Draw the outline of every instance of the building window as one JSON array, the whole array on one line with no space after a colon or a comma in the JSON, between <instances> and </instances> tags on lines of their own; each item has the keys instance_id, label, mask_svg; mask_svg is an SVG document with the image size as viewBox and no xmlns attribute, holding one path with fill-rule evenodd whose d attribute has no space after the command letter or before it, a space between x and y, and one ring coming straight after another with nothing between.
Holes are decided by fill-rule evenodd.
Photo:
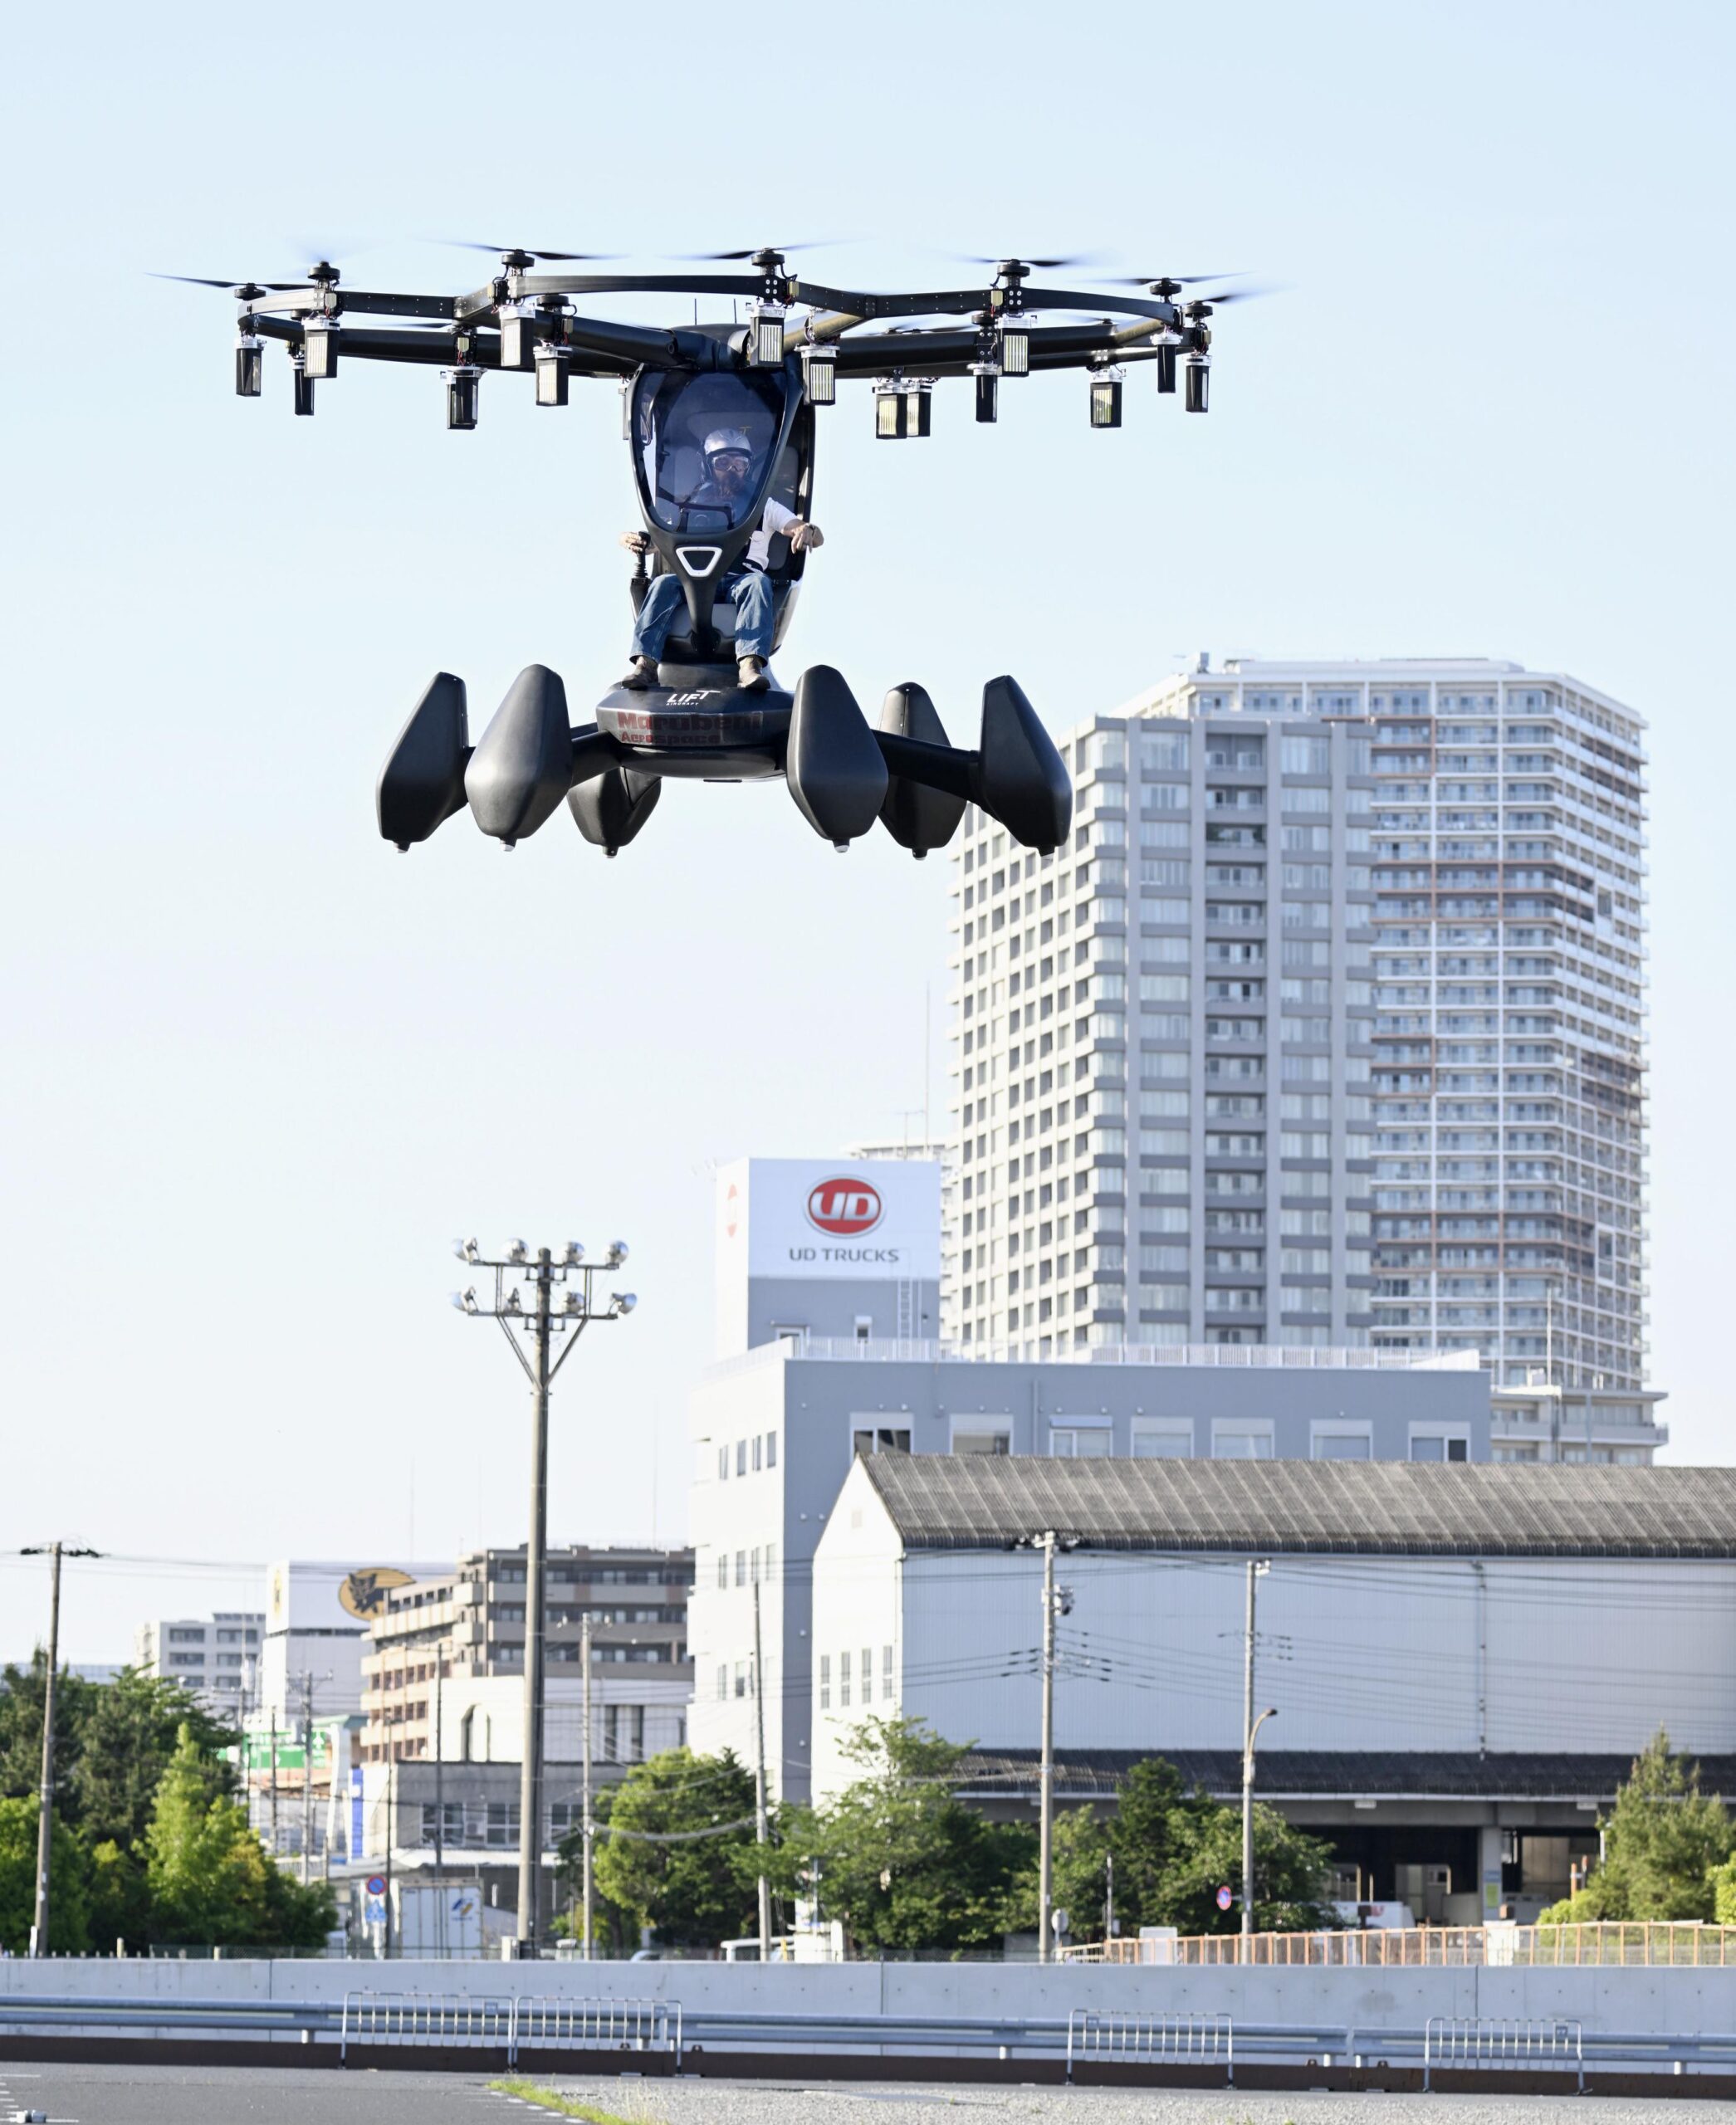
<instances>
[{"instance_id":1,"label":"building window","mask_svg":"<svg viewBox=\"0 0 1736 2125\"><path fill-rule=\"evenodd\" d=\"M876 1427L873 1429L858 1429L853 1432L853 1453L858 1455L892 1453L909 1453L911 1448L911 1431L907 1428Z\"/></svg>"},{"instance_id":2,"label":"building window","mask_svg":"<svg viewBox=\"0 0 1736 2125\"><path fill-rule=\"evenodd\" d=\"M718 1477L719 1481L727 1480L729 1474L729 1451L726 1445L718 1447L717 1452Z\"/></svg>"},{"instance_id":3,"label":"building window","mask_svg":"<svg viewBox=\"0 0 1736 2125\"><path fill-rule=\"evenodd\" d=\"M863 1647L861 1655L861 1702L866 1707L873 1702L873 1668L872 1648Z\"/></svg>"},{"instance_id":4,"label":"building window","mask_svg":"<svg viewBox=\"0 0 1736 2125\"><path fill-rule=\"evenodd\" d=\"M747 1552L744 1550L738 1550L735 1556L735 1584L738 1588L747 1584Z\"/></svg>"},{"instance_id":5,"label":"building window","mask_svg":"<svg viewBox=\"0 0 1736 2125\"><path fill-rule=\"evenodd\" d=\"M735 1663L734 1674L734 1694L736 1698L743 1698L748 1694L746 1663L739 1661Z\"/></svg>"},{"instance_id":6,"label":"building window","mask_svg":"<svg viewBox=\"0 0 1736 2125\"><path fill-rule=\"evenodd\" d=\"M822 1654L819 1658L819 1707L823 1711L830 1709L831 1698L831 1659L829 1655Z\"/></svg>"},{"instance_id":7,"label":"building window","mask_svg":"<svg viewBox=\"0 0 1736 2125\"><path fill-rule=\"evenodd\" d=\"M726 1701L728 1697L728 1670L726 1663L719 1665L716 1670L716 1695L719 1701Z\"/></svg>"},{"instance_id":8,"label":"building window","mask_svg":"<svg viewBox=\"0 0 1736 2125\"><path fill-rule=\"evenodd\" d=\"M736 1474L739 1477L745 1475L747 1471L747 1442L745 1439L736 1442Z\"/></svg>"},{"instance_id":9,"label":"building window","mask_svg":"<svg viewBox=\"0 0 1736 2125\"><path fill-rule=\"evenodd\" d=\"M950 1441L950 1450L956 1454L1009 1455L1011 1451L1011 1419L955 1418Z\"/></svg>"},{"instance_id":10,"label":"building window","mask_svg":"<svg viewBox=\"0 0 1736 2125\"><path fill-rule=\"evenodd\" d=\"M777 1465L777 1433L774 1430L765 1434L765 1465L768 1470L775 1468Z\"/></svg>"},{"instance_id":11,"label":"building window","mask_svg":"<svg viewBox=\"0 0 1736 2125\"><path fill-rule=\"evenodd\" d=\"M727 1552L720 1552L717 1561L717 1584L720 1590L726 1590L729 1584L729 1560Z\"/></svg>"},{"instance_id":12,"label":"building window","mask_svg":"<svg viewBox=\"0 0 1736 2125\"><path fill-rule=\"evenodd\" d=\"M1352 1428L1342 1425L1316 1425L1311 1429L1311 1458L1317 1460L1367 1461L1372 1458L1371 1429L1367 1427Z\"/></svg>"},{"instance_id":13,"label":"building window","mask_svg":"<svg viewBox=\"0 0 1736 2125\"><path fill-rule=\"evenodd\" d=\"M1436 1432L1412 1432L1410 1440L1410 1459L1414 1462L1466 1462L1469 1458L1468 1436Z\"/></svg>"},{"instance_id":14,"label":"building window","mask_svg":"<svg viewBox=\"0 0 1736 2125\"><path fill-rule=\"evenodd\" d=\"M760 1472L762 1467L763 1444L762 1435L756 1434L752 1441L752 1467L755 1472Z\"/></svg>"},{"instance_id":15,"label":"building window","mask_svg":"<svg viewBox=\"0 0 1736 2125\"><path fill-rule=\"evenodd\" d=\"M894 1649L892 1644L886 1644L883 1648L881 1694L883 1702L890 1702L893 1696L894 1668Z\"/></svg>"},{"instance_id":16,"label":"building window","mask_svg":"<svg viewBox=\"0 0 1736 2125\"><path fill-rule=\"evenodd\" d=\"M839 1664L839 1702L841 1708L848 1708L851 1703L851 1673L852 1654L848 1651L840 1653Z\"/></svg>"},{"instance_id":17,"label":"building window","mask_svg":"<svg viewBox=\"0 0 1736 2125\"><path fill-rule=\"evenodd\" d=\"M1213 1425L1212 1458L1262 1459L1273 1458L1274 1443L1271 1426L1224 1424Z\"/></svg>"},{"instance_id":18,"label":"building window","mask_svg":"<svg viewBox=\"0 0 1736 2125\"><path fill-rule=\"evenodd\" d=\"M1131 1448L1133 1458L1191 1458L1193 1452L1193 1425L1191 1419L1148 1419L1135 1418L1132 1424Z\"/></svg>"},{"instance_id":19,"label":"building window","mask_svg":"<svg viewBox=\"0 0 1736 2125\"><path fill-rule=\"evenodd\" d=\"M1112 1454L1113 1444L1113 1428L1107 1424L1099 1425L1052 1425L1050 1434L1050 1454L1055 1458L1108 1458Z\"/></svg>"}]
</instances>

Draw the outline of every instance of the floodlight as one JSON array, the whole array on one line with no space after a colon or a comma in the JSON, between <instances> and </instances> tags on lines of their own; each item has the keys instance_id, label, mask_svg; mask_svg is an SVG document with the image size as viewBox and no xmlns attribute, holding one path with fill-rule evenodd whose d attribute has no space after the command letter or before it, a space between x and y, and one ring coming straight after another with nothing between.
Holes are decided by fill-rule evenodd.
<instances>
[{"instance_id":1,"label":"floodlight","mask_svg":"<svg viewBox=\"0 0 1736 2125\"><path fill-rule=\"evenodd\" d=\"M515 1286L508 1293L504 1302L503 1311L508 1315L519 1316L523 1311L519 1289Z\"/></svg>"},{"instance_id":2,"label":"floodlight","mask_svg":"<svg viewBox=\"0 0 1736 2125\"><path fill-rule=\"evenodd\" d=\"M304 352L301 348L291 348L290 354L294 384L294 412L298 416L311 416L315 411L314 381L306 375Z\"/></svg>"},{"instance_id":3,"label":"floodlight","mask_svg":"<svg viewBox=\"0 0 1736 2125\"><path fill-rule=\"evenodd\" d=\"M1161 394L1174 394L1176 384L1176 347L1172 344L1161 341L1157 347L1156 358L1157 388Z\"/></svg>"},{"instance_id":4,"label":"floodlight","mask_svg":"<svg viewBox=\"0 0 1736 2125\"><path fill-rule=\"evenodd\" d=\"M1031 328L1021 320L1004 318L999 328L1001 372L1007 376L1023 376L1029 373Z\"/></svg>"},{"instance_id":5,"label":"floodlight","mask_svg":"<svg viewBox=\"0 0 1736 2125\"><path fill-rule=\"evenodd\" d=\"M333 319L320 316L310 318L304 325L304 346L306 374L310 380L326 380L335 378L337 372L339 349L339 327Z\"/></svg>"},{"instance_id":6,"label":"floodlight","mask_svg":"<svg viewBox=\"0 0 1736 2125\"><path fill-rule=\"evenodd\" d=\"M1093 428L1118 428L1122 423L1123 371L1117 366L1093 374L1090 381L1090 424Z\"/></svg>"},{"instance_id":7,"label":"floodlight","mask_svg":"<svg viewBox=\"0 0 1736 2125\"><path fill-rule=\"evenodd\" d=\"M927 437L931 432L932 379L878 379L873 387L877 437L880 439L902 439Z\"/></svg>"},{"instance_id":8,"label":"floodlight","mask_svg":"<svg viewBox=\"0 0 1736 2125\"><path fill-rule=\"evenodd\" d=\"M1186 412L1203 413L1208 411L1209 356L1200 351L1189 355L1186 366L1186 387L1185 404Z\"/></svg>"},{"instance_id":9,"label":"floodlight","mask_svg":"<svg viewBox=\"0 0 1736 2125\"><path fill-rule=\"evenodd\" d=\"M986 363L971 364L971 373L975 379L975 417L977 423L994 423L998 418L998 374L993 365Z\"/></svg>"},{"instance_id":10,"label":"floodlight","mask_svg":"<svg viewBox=\"0 0 1736 2125\"><path fill-rule=\"evenodd\" d=\"M478 1304L474 1287L470 1287L461 1292L455 1292L451 1295L451 1302L456 1309L468 1314L475 1314L478 1309Z\"/></svg>"},{"instance_id":11,"label":"floodlight","mask_svg":"<svg viewBox=\"0 0 1736 2125\"><path fill-rule=\"evenodd\" d=\"M570 358L567 349L555 343L545 340L537 346L535 356L535 402L538 407L563 407L568 404Z\"/></svg>"},{"instance_id":12,"label":"floodlight","mask_svg":"<svg viewBox=\"0 0 1736 2125\"><path fill-rule=\"evenodd\" d=\"M455 1239L452 1243L452 1252L458 1259L472 1263L479 1258L479 1251L477 1241L472 1238L469 1238Z\"/></svg>"},{"instance_id":13,"label":"floodlight","mask_svg":"<svg viewBox=\"0 0 1736 2125\"><path fill-rule=\"evenodd\" d=\"M630 1313L637 1306L637 1296L633 1293L611 1293L613 1307L618 1313L623 1316Z\"/></svg>"},{"instance_id":14,"label":"floodlight","mask_svg":"<svg viewBox=\"0 0 1736 2125\"><path fill-rule=\"evenodd\" d=\"M529 1251L526 1243L521 1238L511 1238L506 1243L506 1255L507 1261L516 1263L526 1262L529 1258Z\"/></svg>"},{"instance_id":15,"label":"floodlight","mask_svg":"<svg viewBox=\"0 0 1736 2125\"><path fill-rule=\"evenodd\" d=\"M562 1258L564 1265L570 1267L577 1267L584 1261L584 1249L581 1243L570 1240L565 1243Z\"/></svg>"},{"instance_id":16,"label":"floodlight","mask_svg":"<svg viewBox=\"0 0 1736 2125\"><path fill-rule=\"evenodd\" d=\"M785 309L782 305L758 301L750 308L748 354L751 366L763 368L781 368L784 359Z\"/></svg>"},{"instance_id":17,"label":"floodlight","mask_svg":"<svg viewBox=\"0 0 1736 2125\"><path fill-rule=\"evenodd\" d=\"M477 425L481 368L476 364L467 364L441 372L447 385L447 427L450 430L473 430Z\"/></svg>"},{"instance_id":18,"label":"floodlight","mask_svg":"<svg viewBox=\"0 0 1736 2125\"><path fill-rule=\"evenodd\" d=\"M257 398L262 395L263 372L263 344L257 336L242 331L237 337L235 351L236 395Z\"/></svg>"},{"instance_id":19,"label":"floodlight","mask_svg":"<svg viewBox=\"0 0 1736 2125\"><path fill-rule=\"evenodd\" d=\"M811 403L816 405L830 405L836 402L837 354L834 347L815 345L804 348L801 352L806 393Z\"/></svg>"},{"instance_id":20,"label":"floodlight","mask_svg":"<svg viewBox=\"0 0 1736 2125\"><path fill-rule=\"evenodd\" d=\"M605 1265L610 1268L619 1268L627 1260L629 1251L626 1243L618 1239L610 1242Z\"/></svg>"},{"instance_id":21,"label":"floodlight","mask_svg":"<svg viewBox=\"0 0 1736 2125\"><path fill-rule=\"evenodd\" d=\"M583 1312L584 1302L582 1293L575 1287L570 1287L564 1293L564 1309L569 1314L575 1315Z\"/></svg>"}]
</instances>

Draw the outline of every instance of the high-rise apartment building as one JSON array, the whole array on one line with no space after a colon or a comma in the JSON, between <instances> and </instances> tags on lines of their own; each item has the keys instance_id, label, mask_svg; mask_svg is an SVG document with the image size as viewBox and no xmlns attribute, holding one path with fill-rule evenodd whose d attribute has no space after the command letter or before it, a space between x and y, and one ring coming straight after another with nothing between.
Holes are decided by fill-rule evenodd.
<instances>
[{"instance_id":1,"label":"high-rise apartment building","mask_svg":"<svg viewBox=\"0 0 1736 2125\"><path fill-rule=\"evenodd\" d=\"M1050 857L1022 850L980 812L968 813L958 861L956 1017L957 1219L949 1231L943 1300L948 1333L976 1351L1033 1354L1090 1343L1270 1343L1339 1347L1365 1342L1372 1319L1372 728L1364 712L1301 705L1201 671L1076 729L1063 747L1078 790L1073 843Z\"/></svg>"},{"instance_id":2,"label":"high-rise apartment building","mask_svg":"<svg viewBox=\"0 0 1736 2125\"><path fill-rule=\"evenodd\" d=\"M973 809L956 858L956 1204L943 1267L946 1332L974 1346L1234 1341L1475 1350L1500 1385L1636 1395L1633 1424L1650 1427L1644 1390L1644 760L1638 716L1566 677L1480 659L1328 663L1201 665L1072 733L1064 749L1079 794L1072 847L1034 857Z\"/></svg>"}]
</instances>

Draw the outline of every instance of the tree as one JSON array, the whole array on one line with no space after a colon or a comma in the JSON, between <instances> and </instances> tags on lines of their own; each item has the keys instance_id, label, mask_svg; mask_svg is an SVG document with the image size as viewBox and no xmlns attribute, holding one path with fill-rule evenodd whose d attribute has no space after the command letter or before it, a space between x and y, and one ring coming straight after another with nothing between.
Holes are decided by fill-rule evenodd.
<instances>
[{"instance_id":1,"label":"tree","mask_svg":"<svg viewBox=\"0 0 1736 2125\"><path fill-rule=\"evenodd\" d=\"M605 1791L596 1810L599 1827L594 1847L594 1886L637 1927L648 1927L669 1945L708 1946L752 1932L756 1927L755 1779L728 1750L717 1756L697 1755L685 1746L667 1751L634 1767L619 1785ZM570 1871L582 1867L582 1830L575 1830L562 1843L562 1859Z\"/></svg>"},{"instance_id":2,"label":"tree","mask_svg":"<svg viewBox=\"0 0 1736 2125\"><path fill-rule=\"evenodd\" d=\"M44 1707L47 1677L46 1651L38 1647L27 1668L9 1663L0 1674L0 1797L27 1798L39 1795ZM77 1811L74 1781L91 1701L103 1686L93 1684L64 1668L56 1678L55 1753L55 1810L56 1820L76 1821Z\"/></svg>"},{"instance_id":3,"label":"tree","mask_svg":"<svg viewBox=\"0 0 1736 2125\"><path fill-rule=\"evenodd\" d=\"M335 1905L324 1883L301 1887L282 1873L248 1826L243 1809L226 1797L212 1797L212 1771L188 1725L183 1724L174 1755L159 1782L144 1842L152 1935L171 1942L274 1946L317 1946L335 1923Z\"/></svg>"},{"instance_id":4,"label":"tree","mask_svg":"<svg viewBox=\"0 0 1736 2125\"><path fill-rule=\"evenodd\" d=\"M234 1790L234 1770L218 1751L238 1740L236 1732L215 1718L180 1683L128 1668L111 1684L92 1690L80 1733L78 1751L67 1781L73 1815L92 1848L110 1840L125 1854L144 1842L159 1781L174 1754L182 1727L193 1737L209 1799L229 1795Z\"/></svg>"},{"instance_id":5,"label":"tree","mask_svg":"<svg viewBox=\"0 0 1736 2125\"><path fill-rule=\"evenodd\" d=\"M34 1917L40 1804L37 1798L9 1797L0 1800L0 1947L15 1955L27 1952ZM75 1834L56 1818L51 1832L49 1950L57 1953L79 1953L89 1947L86 1853Z\"/></svg>"},{"instance_id":6,"label":"tree","mask_svg":"<svg viewBox=\"0 0 1736 2125\"><path fill-rule=\"evenodd\" d=\"M780 1815L778 1878L786 1893L799 1890L810 1861L819 1861L824 1915L842 1919L858 1945L878 1949L971 1948L997 1942L1005 1929L1009 1898L1034 1847L1031 1831L1020 1826L991 1824L957 1801L954 1792L969 1746L946 1742L920 1721L870 1717L841 1746L860 1775L824 1810L790 1809Z\"/></svg>"},{"instance_id":7,"label":"tree","mask_svg":"<svg viewBox=\"0 0 1736 2125\"><path fill-rule=\"evenodd\" d=\"M1601 1820L1604 1856L1582 1891L1542 1912L1539 1922L1550 1925L1602 1920L1712 1920L1715 1914L1717 1889L1711 1875L1736 1852L1736 1835L1722 1799L1700 1792L1699 1766L1672 1752L1666 1732L1660 1729L1636 1760L1608 1815Z\"/></svg>"}]
</instances>

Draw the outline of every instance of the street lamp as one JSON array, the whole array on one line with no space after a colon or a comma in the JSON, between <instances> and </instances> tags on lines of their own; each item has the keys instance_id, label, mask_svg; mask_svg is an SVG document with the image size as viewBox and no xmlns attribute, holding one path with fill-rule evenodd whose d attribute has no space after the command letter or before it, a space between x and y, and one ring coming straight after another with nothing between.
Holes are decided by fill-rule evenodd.
<instances>
[{"instance_id":1,"label":"street lamp","mask_svg":"<svg viewBox=\"0 0 1736 2125\"><path fill-rule=\"evenodd\" d=\"M638 1302L632 1293L611 1292L604 1302L592 1288L599 1268L618 1268L627 1255L622 1242L612 1243L604 1263L587 1264L580 1244L568 1241L559 1258L546 1246L532 1253L523 1240L511 1240L501 1258L484 1256L474 1238L454 1242L454 1253L466 1263L494 1270L493 1303L480 1300L473 1287L452 1297L461 1312L496 1319L531 1385L533 1424L530 1536L527 1546L524 1722L521 1788L519 1874L516 1942L520 1956L535 1956L539 1934L543 1770L549 1393L554 1380L591 1321L623 1318ZM552 1340L570 1331L574 1339L551 1360ZM521 1275L531 1289L528 1307L516 1281L508 1287L508 1273ZM520 1346L520 1333L531 1341L531 1356Z\"/></svg>"},{"instance_id":2,"label":"street lamp","mask_svg":"<svg viewBox=\"0 0 1736 2125\"><path fill-rule=\"evenodd\" d=\"M1271 1707L1254 1717L1254 1664L1256 1641L1256 1586L1259 1578L1270 1575L1269 1561L1249 1559L1246 1566L1244 1696L1244 1736L1242 1814L1242 1863L1241 1960L1251 1960L1254 1872L1252 1815L1255 1740L1260 1724L1277 1714Z\"/></svg>"}]
</instances>

